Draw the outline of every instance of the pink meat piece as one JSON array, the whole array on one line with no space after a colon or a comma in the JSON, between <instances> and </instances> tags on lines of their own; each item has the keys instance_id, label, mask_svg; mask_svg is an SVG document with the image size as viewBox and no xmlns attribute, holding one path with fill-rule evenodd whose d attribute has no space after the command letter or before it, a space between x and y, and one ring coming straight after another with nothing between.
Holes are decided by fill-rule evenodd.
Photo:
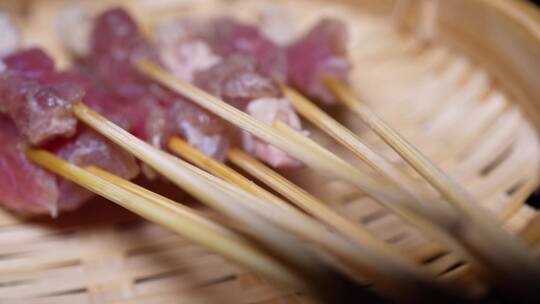
<instances>
[{"instance_id":1,"label":"pink meat piece","mask_svg":"<svg viewBox=\"0 0 540 304\"><path fill-rule=\"evenodd\" d=\"M84 91L79 87L55 78L54 63L42 50L32 49L10 55L3 59L6 69L0 76L0 112L10 117L24 137L33 145L39 145L57 136L66 137L74 133L77 122L71 111L72 104L82 98Z\"/></svg>"},{"instance_id":2,"label":"pink meat piece","mask_svg":"<svg viewBox=\"0 0 540 304\"><path fill-rule=\"evenodd\" d=\"M54 213L56 209L56 203L59 197L59 193L57 185L56 177L52 174L31 162L24 156L25 141L12 122L7 117L0 115L0 203L7 208L22 213Z\"/></svg>"},{"instance_id":3,"label":"pink meat piece","mask_svg":"<svg viewBox=\"0 0 540 304\"><path fill-rule=\"evenodd\" d=\"M219 62L221 58L226 58L233 55L241 54L254 60L260 67L259 72L267 77L281 81L286 81L287 59L285 48L278 46L262 34L257 27L241 23L226 17L204 20L186 19L162 25L158 32L158 42L166 65L178 76L188 81L192 79L191 74L208 68Z\"/></svg>"},{"instance_id":4,"label":"pink meat piece","mask_svg":"<svg viewBox=\"0 0 540 304\"><path fill-rule=\"evenodd\" d=\"M139 72L135 66L136 61L144 58L160 64L160 60L156 49L142 35L133 19L122 9L113 9L98 16L92 35L92 54L89 60L99 79L118 101L129 105L127 110L132 120L132 132L139 137L157 146L165 147L169 137L173 135L184 136L188 142L198 148L203 152L216 158L223 159L228 142L227 131L228 125L221 119L159 85Z\"/></svg>"},{"instance_id":5,"label":"pink meat piece","mask_svg":"<svg viewBox=\"0 0 540 304\"><path fill-rule=\"evenodd\" d=\"M43 50L36 48L19 51L8 55L2 59L2 60L8 69L19 74L22 78L29 79L43 79L55 73L55 66L53 61Z\"/></svg>"},{"instance_id":6,"label":"pink meat piece","mask_svg":"<svg viewBox=\"0 0 540 304\"><path fill-rule=\"evenodd\" d=\"M118 103L97 86L85 75L77 71L60 72L54 71L54 62L42 51L34 49L16 53L5 58L4 62L7 70L0 74L0 111L6 114L0 116L0 201L5 207L20 213L34 214L51 213L54 217L58 212L73 210L93 196L90 192L39 167L24 157L24 147L29 144L38 144L77 165L90 165L99 167L119 176L130 179L137 175L139 171L136 159L95 132L81 125L78 131L76 121L70 109L72 103L84 97L85 102L99 111L107 112L111 119L118 119L117 123L129 127L130 121L124 122L120 121Z\"/></svg>"},{"instance_id":7,"label":"pink meat piece","mask_svg":"<svg viewBox=\"0 0 540 304\"><path fill-rule=\"evenodd\" d=\"M256 63L251 57L242 55L232 55L206 70L196 73L194 79L194 84L211 94L219 97L228 103L243 111L249 102L255 99L265 97L281 97L281 92L279 88L273 80L261 74Z\"/></svg>"},{"instance_id":8,"label":"pink meat piece","mask_svg":"<svg viewBox=\"0 0 540 304\"><path fill-rule=\"evenodd\" d=\"M93 196L93 194L67 180L60 178L35 164L26 158L24 152L27 143L17 130L13 122L6 117L0 115L0 204L9 209L18 213L31 214L44 214L48 213L54 216L60 212L74 210ZM49 143L47 149L72 163L83 166L91 165L99 167L124 178L130 179L138 175L139 169L134 157L124 151L90 129L84 128L74 138L66 139L59 139L52 143Z\"/></svg>"},{"instance_id":9,"label":"pink meat piece","mask_svg":"<svg viewBox=\"0 0 540 304\"><path fill-rule=\"evenodd\" d=\"M91 37L91 45L92 49L91 60L92 67L95 69L103 84L117 97L138 99L140 96L149 94L149 86L153 83L138 71L135 65L138 60L145 59L159 63L158 53L154 48L145 38L140 31L136 23L125 10L117 8L107 11L99 15L95 22Z\"/></svg>"},{"instance_id":10,"label":"pink meat piece","mask_svg":"<svg viewBox=\"0 0 540 304\"><path fill-rule=\"evenodd\" d=\"M351 68L351 64L347 57L346 50L346 45L347 33L345 25L341 21L330 19L323 19L304 36L289 46L287 50L288 70L288 83L304 94L324 104L328 105L335 104L337 101L334 96L325 86L322 80L325 75L329 75L346 82L348 74Z\"/></svg>"},{"instance_id":11,"label":"pink meat piece","mask_svg":"<svg viewBox=\"0 0 540 304\"><path fill-rule=\"evenodd\" d=\"M268 125L272 125L274 121L279 120L298 131L302 131L302 127L300 119L286 98L273 98L263 97L254 100L249 103L246 108L246 112L254 118ZM299 161L293 158L285 152L269 144L255 138L246 132L242 132L242 136L244 149L266 163L275 168L286 168L297 167L301 165Z\"/></svg>"},{"instance_id":12,"label":"pink meat piece","mask_svg":"<svg viewBox=\"0 0 540 304\"><path fill-rule=\"evenodd\" d=\"M230 145L230 126L220 118L198 107L193 107L190 102L180 98L171 103L167 107L167 131L165 134L170 136L176 134L181 134L190 144L206 154L212 156L222 162L225 158Z\"/></svg>"},{"instance_id":13,"label":"pink meat piece","mask_svg":"<svg viewBox=\"0 0 540 304\"><path fill-rule=\"evenodd\" d=\"M236 54L242 54L250 56L256 61L260 68L260 72L267 77L281 81L285 81L287 74L287 59L286 50L265 37L257 27L240 23L230 18L223 17L211 21L211 25L213 29L212 36L208 37L208 41L215 52L224 58Z\"/></svg>"},{"instance_id":14,"label":"pink meat piece","mask_svg":"<svg viewBox=\"0 0 540 304\"><path fill-rule=\"evenodd\" d=\"M275 119L279 119L296 129L301 130L300 120L286 98L282 97L281 91L274 81L264 76L258 71L257 66L251 57L242 55L233 55L210 68L195 74L195 84L210 93L241 110L246 112L263 123L271 125ZM242 132L242 142L245 150L251 153L261 160L277 168L298 166L300 163L284 152L269 144L262 142L246 132Z\"/></svg>"},{"instance_id":15,"label":"pink meat piece","mask_svg":"<svg viewBox=\"0 0 540 304\"><path fill-rule=\"evenodd\" d=\"M76 67L69 70L58 73L54 76L57 81L61 81L82 88L85 92L84 98L82 100L85 104L106 117L116 124L127 130L132 130L137 118L130 114L132 109L128 103L123 102L119 102L118 98L113 98L108 90L104 86L94 79L81 67Z\"/></svg>"},{"instance_id":16,"label":"pink meat piece","mask_svg":"<svg viewBox=\"0 0 540 304\"><path fill-rule=\"evenodd\" d=\"M81 166L95 166L126 179L131 179L138 175L139 169L136 159L132 155L89 128L82 128L75 138L55 144L51 149L55 154L72 163ZM58 204L59 211L69 211L77 208L90 198L94 196L91 192L65 179L59 179L58 184L59 193Z\"/></svg>"}]
</instances>

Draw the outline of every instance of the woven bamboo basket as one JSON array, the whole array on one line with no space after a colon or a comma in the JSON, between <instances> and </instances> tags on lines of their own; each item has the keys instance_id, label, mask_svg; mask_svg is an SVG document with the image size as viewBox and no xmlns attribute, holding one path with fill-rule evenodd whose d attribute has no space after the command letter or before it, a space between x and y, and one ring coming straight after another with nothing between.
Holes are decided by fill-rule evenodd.
<instances>
[{"instance_id":1,"label":"woven bamboo basket","mask_svg":"<svg viewBox=\"0 0 540 304\"><path fill-rule=\"evenodd\" d=\"M508 229L537 248L540 241L540 219L536 210L523 203L538 186L540 151L537 131L540 126L540 86L536 83L540 76L540 14L526 2L502 0L465 0L439 1L435 39L427 44L411 31L418 23L418 6L413 4L410 9L399 14L399 23L410 31L396 31L395 1L358 0L342 1L300 1L136 0L132 1L88 1L95 10L120 3L129 8L148 31L160 20L181 15L230 14L249 22L259 22L258 16L267 12L290 15L288 27L293 34L300 32L322 16L335 16L347 22L350 32L349 52L355 66L351 82L356 93L380 115L473 194L484 207ZM141 219L102 199L96 198L80 210L57 218L23 218L0 210L0 303L12 303L309 303L311 299L290 293L165 229ZM419 231L405 223L370 198L343 182L327 178L324 173L304 169L287 173L290 178L347 216L362 223L397 250L402 251L440 274L441 278L454 283L473 295L481 296L487 291L484 285L466 274L467 267L452 253L443 250ZM69 58L60 47L53 30L56 14L68 1L1 1L0 8L13 14L21 25L25 45L41 44L56 56L61 64L69 64ZM404 167L405 163L380 140L345 110L332 113L382 153ZM313 128L312 135L318 142L360 166L365 166L341 149L329 138ZM153 185L162 193L175 193L167 185ZM184 195L174 194L179 201L191 203Z\"/></svg>"}]
</instances>

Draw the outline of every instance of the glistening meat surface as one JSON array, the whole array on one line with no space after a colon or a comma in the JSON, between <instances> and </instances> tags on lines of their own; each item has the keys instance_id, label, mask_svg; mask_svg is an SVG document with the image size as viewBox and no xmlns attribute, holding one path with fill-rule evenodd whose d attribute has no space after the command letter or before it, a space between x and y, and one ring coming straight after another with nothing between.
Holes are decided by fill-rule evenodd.
<instances>
[{"instance_id":1,"label":"glistening meat surface","mask_svg":"<svg viewBox=\"0 0 540 304\"><path fill-rule=\"evenodd\" d=\"M75 133L76 121L71 112L71 107L74 102L80 100L85 92L81 88L54 77L55 73L53 61L42 51L37 48L18 52L3 58L3 62L6 68L0 75L0 113L4 113L11 118L23 136L32 144L37 145L42 144L56 137L67 137Z\"/></svg>"},{"instance_id":2,"label":"glistening meat surface","mask_svg":"<svg viewBox=\"0 0 540 304\"><path fill-rule=\"evenodd\" d=\"M0 114L0 202L6 207L19 213L32 214L41 214L48 213L55 216L58 212L74 210L93 196L91 193L65 179L60 178L36 165L25 157L24 151L28 144L21 135L10 119ZM56 142L50 143L48 149L64 159L81 166L96 166L127 179L137 176L139 168L134 158L93 131L85 128L72 138L57 140Z\"/></svg>"}]
</instances>

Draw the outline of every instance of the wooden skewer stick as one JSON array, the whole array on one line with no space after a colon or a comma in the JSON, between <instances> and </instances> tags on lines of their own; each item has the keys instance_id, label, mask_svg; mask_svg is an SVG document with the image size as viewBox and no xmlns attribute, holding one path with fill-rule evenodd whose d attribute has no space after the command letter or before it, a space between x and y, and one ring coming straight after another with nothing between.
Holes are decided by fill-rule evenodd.
<instances>
[{"instance_id":1,"label":"wooden skewer stick","mask_svg":"<svg viewBox=\"0 0 540 304\"><path fill-rule=\"evenodd\" d=\"M324 80L327 85L345 105L358 115L363 121L404 159L436 189L441 193L446 200L454 206L461 216L460 228L455 231L469 244L471 250L475 251L507 275L512 275L517 290L528 289L523 292L539 292L530 288L530 282L540 278L540 266L525 245L502 228L476 200L464 189L435 165L431 161L380 118L366 105L360 102L349 89L338 80L329 77Z\"/></svg>"},{"instance_id":2,"label":"wooden skewer stick","mask_svg":"<svg viewBox=\"0 0 540 304\"><path fill-rule=\"evenodd\" d=\"M371 196L382 203L390 209L395 211L399 215L424 231L432 231L428 229L439 229L438 226L447 227L452 227L454 220L444 213L434 212L430 209L426 210L417 205L412 205L408 208L395 208L397 207L402 207L393 205L394 201L387 197L377 195L368 193ZM311 148L314 151L320 150L327 153L331 153L311 139L302 134L279 120L275 120L274 123L274 128L277 130L286 138L291 142L299 143L303 146ZM361 188L353 179L344 179L347 181ZM438 225L434 227L433 222L438 223ZM349 176L349 178L353 178L355 176Z\"/></svg>"},{"instance_id":3,"label":"wooden skewer stick","mask_svg":"<svg viewBox=\"0 0 540 304\"><path fill-rule=\"evenodd\" d=\"M231 168L204 154L191 146L180 138L174 137L169 142L169 148L173 151L204 169L258 196L266 198L279 208L288 212L296 217L298 222L305 226L310 226L309 233L306 238L312 242L325 243L327 250L357 265L361 265L362 269L370 268L367 273L382 272L384 276L392 278L398 275L394 280L403 286L404 282L413 283L414 287L407 287L411 292L422 285L429 288L441 288L433 286L433 282L424 270L404 258L366 230L351 223L314 199L309 200L309 195L299 198L296 204L327 222L339 231L351 236L350 240L356 244L352 247L342 246L344 239L337 239L325 229L320 229L314 221L269 192L263 189ZM231 160L236 156L248 158L246 154L234 148L229 155ZM380 277L370 277L375 280L380 282ZM273 175L267 177L272 179Z\"/></svg>"},{"instance_id":4,"label":"wooden skewer stick","mask_svg":"<svg viewBox=\"0 0 540 304\"><path fill-rule=\"evenodd\" d=\"M424 210L412 209L412 212L406 209L402 209L397 212L401 217L418 228L433 239L441 242L456 252L460 256L470 262L475 262L475 256L462 247L461 240L457 239L452 231L456 226L458 220L444 213L429 213L430 210ZM312 140L286 124L278 120L274 121L274 127L278 130L292 142L300 143L305 146L320 149L324 149ZM382 201L384 198L371 195L377 200ZM475 266L481 267L484 265L476 265ZM389 206L386 204L392 210L392 205ZM354 184L354 180L349 182ZM434 251L440 251L439 248Z\"/></svg>"},{"instance_id":5,"label":"wooden skewer stick","mask_svg":"<svg viewBox=\"0 0 540 304\"><path fill-rule=\"evenodd\" d=\"M237 166L260 180L307 212L318 218L349 238L359 243L366 243L375 248L379 248L387 256L398 261L406 259L403 255L398 254L385 243L374 237L368 230L344 217L332 209L326 204L293 183L278 173L244 152L238 149L231 149L228 154L228 159Z\"/></svg>"},{"instance_id":6,"label":"wooden skewer stick","mask_svg":"<svg viewBox=\"0 0 540 304\"><path fill-rule=\"evenodd\" d=\"M441 204L435 204L436 201L440 199L436 194L428 190L421 184L416 181L408 174L391 163L378 153L374 151L368 146L354 133L316 106L310 101L293 89L282 84L282 89L285 95L293 105L296 110L303 116L346 147L358 157L367 163L373 169L377 171L403 190L412 199L423 203L423 208L438 208ZM438 212L450 213L454 210L446 209Z\"/></svg>"},{"instance_id":7,"label":"wooden skewer stick","mask_svg":"<svg viewBox=\"0 0 540 304\"><path fill-rule=\"evenodd\" d=\"M239 223L245 233L250 235L264 245L276 255L289 262L289 266L312 279L317 278L320 282L324 282L325 263L308 251L295 239L289 234L284 231L277 225L272 224L271 220L277 220L266 204L261 204L258 198L199 169L152 146L129 133L81 103L76 103L73 108L74 112L77 117L101 134L125 149L195 197L201 202L219 211Z\"/></svg>"},{"instance_id":8,"label":"wooden skewer stick","mask_svg":"<svg viewBox=\"0 0 540 304\"><path fill-rule=\"evenodd\" d=\"M412 199L422 203L425 208L433 209L435 213L444 214L438 217L456 218L455 211L446 205L436 204L441 199L437 194L426 188L403 170L398 168L385 158L374 151L361 140L358 136L319 108L313 103L295 90L285 85L282 85L283 92L291 102L296 110L303 116L346 147L358 157L366 162L372 168L386 177L392 182L403 190L404 193ZM451 244L453 248L470 262L474 261L474 258L454 244ZM277 123L277 127L289 134L294 134L282 123ZM442 225L448 227L451 225L452 221L448 220L450 225ZM441 250L438 246L434 250L439 251ZM310 144L306 139L305 144Z\"/></svg>"},{"instance_id":9,"label":"wooden skewer stick","mask_svg":"<svg viewBox=\"0 0 540 304\"><path fill-rule=\"evenodd\" d=\"M206 217L204 213L188 207L147 189L104 170L94 166L84 167L85 170L110 182L122 187L147 200L149 204L157 205L181 216L188 217L205 225L213 228L221 233L233 236L237 236L237 234L226 228L221 225L217 224Z\"/></svg>"},{"instance_id":10,"label":"wooden skewer stick","mask_svg":"<svg viewBox=\"0 0 540 304\"><path fill-rule=\"evenodd\" d=\"M98 175L69 163L49 152L41 150L29 150L25 153L30 159L51 171L78 184L83 187L116 203L121 206L147 219L176 232L205 247L210 249L247 268L258 272L295 289L309 290L302 278L293 273L286 267L272 257L249 244L240 238L234 236L235 234L223 227L216 228L216 224L208 225L207 220L196 213L184 207L180 212L178 206L167 206L171 203L162 199L158 196L127 181L118 184L119 177L111 178L111 174L104 174L101 170ZM144 197L137 194L144 193Z\"/></svg>"},{"instance_id":11,"label":"wooden skewer stick","mask_svg":"<svg viewBox=\"0 0 540 304\"><path fill-rule=\"evenodd\" d=\"M388 256L395 256L395 253L389 248L387 244L374 237L367 229L363 228L358 224L354 223L340 215L325 204L281 175L246 153L238 149L234 148L229 151L228 155L228 159L237 166L262 181L276 191L307 212L318 218L344 234L349 238L361 244L363 243L370 244L370 247L378 248Z\"/></svg>"}]
</instances>

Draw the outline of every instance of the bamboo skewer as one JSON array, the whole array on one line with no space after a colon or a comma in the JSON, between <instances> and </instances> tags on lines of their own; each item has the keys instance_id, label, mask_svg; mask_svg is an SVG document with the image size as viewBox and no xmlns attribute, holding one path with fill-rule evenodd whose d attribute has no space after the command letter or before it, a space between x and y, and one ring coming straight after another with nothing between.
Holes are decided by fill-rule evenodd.
<instances>
[{"instance_id":1,"label":"bamboo skewer","mask_svg":"<svg viewBox=\"0 0 540 304\"><path fill-rule=\"evenodd\" d=\"M238 188L187 164L182 161L151 146L135 137L80 103L74 106L74 113L81 120L144 161L179 186L187 190L196 197L229 216L243 223L245 232L258 239L263 238L269 248L280 251L287 250L285 259L299 265L288 264L292 267L300 267L299 271L311 277L318 277L318 284L330 284L334 282L325 282L319 277L327 271L323 269L325 263L311 255L302 248L298 248L298 243L294 243L276 227L285 227L297 234L307 237L311 241L329 245L325 247L345 261L345 265L338 261L334 261L341 270L343 266L354 266L347 273L358 271L361 263L363 272L355 273L354 279L367 273L366 264L354 249L358 249L332 235L310 222L302 221L290 211L282 212L265 202ZM424 276L420 277L410 267L402 269L380 262L380 254L371 254L380 269L386 269L382 274L370 273L379 283L378 287L386 290L397 296L404 296L413 297L421 291L431 290L432 295L449 294L439 287L436 286ZM185 178L182 174L187 174L190 178Z\"/></svg>"},{"instance_id":2,"label":"bamboo skewer","mask_svg":"<svg viewBox=\"0 0 540 304\"><path fill-rule=\"evenodd\" d=\"M459 240L456 240L452 230L456 226L457 219L451 217L442 213L429 213L425 210L416 210L398 209L397 214L436 240L440 241L447 246L452 249L462 257L468 261L475 262L475 258L472 254L465 250ZM315 149L324 149L313 141L277 119L274 123L274 127L292 142L302 143L302 145ZM384 203L383 198L372 195L372 197ZM394 210L394 206L386 204L389 209ZM354 184L353 179L348 181ZM474 265L479 268L483 265ZM434 251L440 251L439 248ZM489 269L481 269L486 271Z\"/></svg>"},{"instance_id":3,"label":"bamboo skewer","mask_svg":"<svg viewBox=\"0 0 540 304\"><path fill-rule=\"evenodd\" d=\"M424 204L424 208L434 208L434 202L440 199L437 195L416 181L408 174L404 171L396 167L382 156L374 151L362 141L359 137L337 121L331 117L293 89L282 84L282 89L285 95L297 111L303 116L346 147L358 157L367 163L370 167L383 175L409 195L413 199ZM438 212L451 213L450 209Z\"/></svg>"},{"instance_id":4,"label":"bamboo skewer","mask_svg":"<svg viewBox=\"0 0 540 304\"><path fill-rule=\"evenodd\" d=\"M276 191L287 198L305 211L313 215L342 233L349 238L359 243L368 243L375 248L380 247L385 254L398 260L403 260L403 256L394 252L386 243L381 242L376 238L367 230L361 227L358 223L354 223L339 214L310 194L279 174L249 155L238 149L232 149L228 155L228 159L237 166L262 181Z\"/></svg>"},{"instance_id":5,"label":"bamboo skewer","mask_svg":"<svg viewBox=\"0 0 540 304\"><path fill-rule=\"evenodd\" d=\"M84 169L91 173L122 187L145 199L150 203L167 209L171 212L178 214L182 216L189 217L193 220L197 221L214 229L224 234L228 234L232 236L237 234L210 220L201 212L185 206L165 197L144 188L136 184L108 172L97 167L91 166Z\"/></svg>"},{"instance_id":6,"label":"bamboo skewer","mask_svg":"<svg viewBox=\"0 0 540 304\"><path fill-rule=\"evenodd\" d=\"M419 287L418 282L422 285L432 285L426 271L415 265L391 249L385 244L365 230L349 222L332 210L326 207L315 199L306 194L294 202L310 213L315 215L349 237L354 244L356 248L351 248L353 258L352 262L366 264L389 277L399 274L401 281L415 282L413 288ZM169 142L169 148L176 153L208 171L258 196L266 198L279 208L297 216L297 220L303 225L311 227L309 230L312 235L311 240L320 240L329 239L330 251L343 247L338 244L342 242L331 241L332 235L326 230L317 229L316 222L305 216L297 210L232 169L192 147L180 138L173 137ZM250 157L236 149L232 149L229 154L229 159L236 163L235 159ZM346 260L350 260L350 255L337 252ZM268 179L275 177L268 175ZM296 189L292 187L288 191ZM410 279L402 279L408 277Z\"/></svg>"},{"instance_id":7,"label":"bamboo skewer","mask_svg":"<svg viewBox=\"0 0 540 304\"><path fill-rule=\"evenodd\" d=\"M351 239L359 243L368 243L375 248L381 248L385 255L394 256L398 259L402 258L401 256L397 257L385 243L376 238L366 229L340 215L325 204L313 196L251 156L238 149L232 149L228 155L228 159L234 164L263 182L279 193L287 198L305 211L325 222Z\"/></svg>"},{"instance_id":8,"label":"bamboo skewer","mask_svg":"<svg viewBox=\"0 0 540 304\"><path fill-rule=\"evenodd\" d=\"M515 284L524 286L516 286L516 288L529 288L531 280L540 279L540 264L536 262L534 258L524 244L500 227L476 201L468 192L447 175L411 144L401 136L366 106L357 99L349 89L337 80L327 77L325 81L327 85L342 102L355 113L378 135L404 159L436 189L440 192L443 196L461 215L461 228L455 231L469 242L470 246L475 247L479 254L483 256L501 270L515 278ZM539 292L534 290L528 290L534 293Z\"/></svg>"},{"instance_id":9,"label":"bamboo skewer","mask_svg":"<svg viewBox=\"0 0 540 304\"><path fill-rule=\"evenodd\" d=\"M290 266L304 273L308 273L310 277L318 277L323 271L324 263L307 251L293 238L268 220L272 215L265 204L258 204L258 199L247 193L210 175L203 171L157 149L127 132L92 110L80 103L74 106L74 113L81 120L112 141L121 146L140 159L177 185L187 191L202 202L221 212L230 218L242 224L243 231L264 243L267 247L277 251L276 254L283 255L285 260L292 261Z\"/></svg>"},{"instance_id":10,"label":"bamboo skewer","mask_svg":"<svg viewBox=\"0 0 540 304\"><path fill-rule=\"evenodd\" d=\"M215 224L208 224L207 220L196 213L192 212L187 208L183 208L179 213L178 205L169 206L170 202L164 200L158 196L127 181L117 183L120 178L96 169L85 170L67 162L51 153L41 150L29 150L25 153L32 160L51 171L78 184L83 187L112 201L129 210L147 219L170 229L226 257L247 268L262 273L271 278L295 289L307 291L308 287L302 278L291 272L289 268L239 238L232 232ZM150 203L149 200L161 202L157 204ZM139 196L142 192L145 196Z\"/></svg>"}]
</instances>

